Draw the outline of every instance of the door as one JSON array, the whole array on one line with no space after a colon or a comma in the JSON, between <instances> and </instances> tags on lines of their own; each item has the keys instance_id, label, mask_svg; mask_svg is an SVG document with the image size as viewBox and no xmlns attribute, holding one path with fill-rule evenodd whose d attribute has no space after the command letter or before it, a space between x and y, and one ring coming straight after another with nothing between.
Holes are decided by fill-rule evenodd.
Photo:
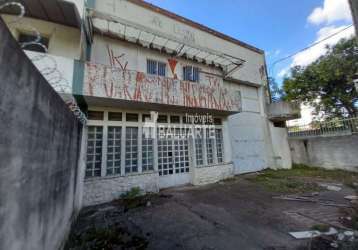
<instances>
[{"instance_id":1,"label":"door","mask_svg":"<svg viewBox=\"0 0 358 250\"><path fill-rule=\"evenodd\" d=\"M174 136L161 136L158 131L158 161L159 183L159 188L164 188L183 185L190 183L190 174L189 145L189 141L187 137L180 134L181 130L176 128ZM164 133L167 134L168 130L167 128Z\"/></svg>"}]
</instances>

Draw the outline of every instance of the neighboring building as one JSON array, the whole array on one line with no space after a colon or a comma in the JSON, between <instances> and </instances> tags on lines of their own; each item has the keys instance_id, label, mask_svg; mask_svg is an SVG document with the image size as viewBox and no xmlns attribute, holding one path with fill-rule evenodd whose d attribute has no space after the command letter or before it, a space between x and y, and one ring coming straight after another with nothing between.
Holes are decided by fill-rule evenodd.
<instances>
[{"instance_id":1,"label":"neighboring building","mask_svg":"<svg viewBox=\"0 0 358 250\"><path fill-rule=\"evenodd\" d=\"M85 8L80 0L75 2L49 0L45 6L43 1L33 1L25 6L29 11L21 22L11 23L13 16L3 15L15 37L22 43L33 39L31 31L34 27L41 35L43 44L48 46L48 54L43 55L41 46L29 45L25 47L29 56L52 85L61 93L73 94L82 110L88 114L88 134L87 165L85 170L84 201L86 205L108 201L137 185L145 191L155 192L163 188L191 183L197 185L215 182L236 174L257 171L269 167L291 167L286 128L280 127L285 120L292 119L291 115L268 115L266 65L263 51L233 38L140 0L115 0L87 1ZM194 136L176 136L189 132L196 131ZM5 8L4 13L17 13Z\"/></svg>"}]
</instances>

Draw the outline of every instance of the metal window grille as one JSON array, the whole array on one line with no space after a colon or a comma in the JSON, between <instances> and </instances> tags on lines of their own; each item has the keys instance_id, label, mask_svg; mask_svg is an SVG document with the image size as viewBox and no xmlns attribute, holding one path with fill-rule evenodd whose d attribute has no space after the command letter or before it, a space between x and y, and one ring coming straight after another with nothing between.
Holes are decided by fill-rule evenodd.
<instances>
[{"instance_id":1,"label":"metal window grille","mask_svg":"<svg viewBox=\"0 0 358 250\"><path fill-rule=\"evenodd\" d=\"M183 79L186 81L199 82L199 68L190 66L184 66L183 69Z\"/></svg>"},{"instance_id":2,"label":"metal window grille","mask_svg":"<svg viewBox=\"0 0 358 250\"><path fill-rule=\"evenodd\" d=\"M154 60L148 59L147 62L147 73L150 74L154 75L165 76L166 74L166 63L160 62Z\"/></svg>"},{"instance_id":3,"label":"metal window grille","mask_svg":"<svg viewBox=\"0 0 358 250\"><path fill-rule=\"evenodd\" d=\"M199 68L195 67L193 67L193 71L192 75L193 77L192 81L195 82L199 82Z\"/></svg>"},{"instance_id":4,"label":"metal window grille","mask_svg":"<svg viewBox=\"0 0 358 250\"><path fill-rule=\"evenodd\" d=\"M216 143L217 155L217 159L218 163L222 163L223 161L223 138L222 129L216 129L215 131Z\"/></svg>"},{"instance_id":5,"label":"metal window grille","mask_svg":"<svg viewBox=\"0 0 358 250\"><path fill-rule=\"evenodd\" d=\"M147 73L150 74L157 75L157 62L153 60L148 59L147 62Z\"/></svg>"},{"instance_id":6,"label":"metal window grille","mask_svg":"<svg viewBox=\"0 0 358 250\"><path fill-rule=\"evenodd\" d=\"M125 151L125 173L139 172L138 171L138 127L126 127L126 137L125 146L126 144Z\"/></svg>"},{"instance_id":7,"label":"metal window grille","mask_svg":"<svg viewBox=\"0 0 358 250\"><path fill-rule=\"evenodd\" d=\"M196 134L195 140L196 162L197 166L199 166L203 165L203 141L204 143L203 136L203 132L201 129L199 134Z\"/></svg>"},{"instance_id":8,"label":"metal window grille","mask_svg":"<svg viewBox=\"0 0 358 250\"><path fill-rule=\"evenodd\" d=\"M106 174L109 175L113 175L120 174L121 172L121 131L122 127L108 127L108 131L107 150L107 169Z\"/></svg>"},{"instance_id":9,"label":"metal window grille","mask_svg":"<svg viewBox=\"0 0 358 250\"><path fill-rule=\"evenodd\" d=\"M212 136L210 129L206 129L206 141L207 157L207 162L208 164L212 164L214 163L213 150L214 139L210 136Z\"/></svg>"},{"instance_id":10,"label":"metal window grille","mask_svg":"<svg viewBox=\"0 0 358 250\"><path fill-rule=\"evenodd\" d=\"M153 141L151 133L153 132L153 129L151 128L146 128L144 129L148 129L149 134L148 132L147 138L146 135L143 130L142 141L142 172L154 170L154 160Z\"/></svg>"},{"instance_id":11,"label":"metal window grille","mask_svg":"<svg viewBox=\"0 0 358 250\"><path fill-rule=\"evenodd\" d=\"M161 76L166 76L166 64L161 62L158 62L158 75Z\"/></svg>"},{"instance_id":12,"label":"metal window grille","mask_svg":"<svg viewBox=\"0 0 358 250\"><path fill-rule=\"evenodd\" d=\"M89 126L88 129L87 155L86 172L86 177L102 176L101 175L102 153L103 132L103 128L100 126Z\"/></svg>"}]
</instances>

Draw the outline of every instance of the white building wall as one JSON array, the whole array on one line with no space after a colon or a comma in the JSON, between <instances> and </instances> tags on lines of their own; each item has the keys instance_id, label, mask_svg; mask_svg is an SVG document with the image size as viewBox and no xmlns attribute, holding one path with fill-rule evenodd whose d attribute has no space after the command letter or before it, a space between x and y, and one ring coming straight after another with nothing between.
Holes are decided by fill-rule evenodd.
<instances>
[{"instance_id":1,"label":"white building wall","mask_svg":"<svg viewBox=\"0 0 358 250\"><path fill-rule=\"evenodd\" d=\"M217 51L240 58L246 61L245 66L240 69L233 74L234 78L262 85L266 81L262 74L262 68L265 64L264 59L264 55L257 52L228 41L178 21L135 4L127 1L107 0L103 0L95 2L95 10L101 12L120 18L169 35L188 43Z\"/></svg>"}]
</instances>

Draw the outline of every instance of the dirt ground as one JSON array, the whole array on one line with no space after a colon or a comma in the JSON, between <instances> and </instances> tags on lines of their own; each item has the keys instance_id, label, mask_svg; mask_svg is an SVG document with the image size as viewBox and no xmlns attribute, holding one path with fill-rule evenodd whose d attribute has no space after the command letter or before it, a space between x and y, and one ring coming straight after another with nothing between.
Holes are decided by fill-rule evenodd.
<instances>
[{"instance_id":1,"label":"dirt ground","mask_svg":"<svg viewBox=\"0 0 358 250\"><path fill-rule=\"evenodd\" d=\"M297 249L308 244L308 240L297 240L288 234L293 231L309 230L313 226L319 224L326 224L340 228L344 228L339 219L342 214L342 208L334 206L327 206L311 202L290 201L271 198L283 193L278 191L272 191L260 183L252 180L256 175L236 177L228 181L200 187L189 186L165 190L155 195L151 195L132 202L116 201L83 209L77 222L73 227L66 249L161 249L165 250L186 249L210 250L229 249L263 249L268 250ZM351 187L338 182L341 191L330 191L324 188L318 190L306 190L310 198L313 192L314 198L319 198L342 205L351 205L343 196L355 194ZM319 183L323 181L310 178L309 182Z\"/></svg>"}]
</instances>

